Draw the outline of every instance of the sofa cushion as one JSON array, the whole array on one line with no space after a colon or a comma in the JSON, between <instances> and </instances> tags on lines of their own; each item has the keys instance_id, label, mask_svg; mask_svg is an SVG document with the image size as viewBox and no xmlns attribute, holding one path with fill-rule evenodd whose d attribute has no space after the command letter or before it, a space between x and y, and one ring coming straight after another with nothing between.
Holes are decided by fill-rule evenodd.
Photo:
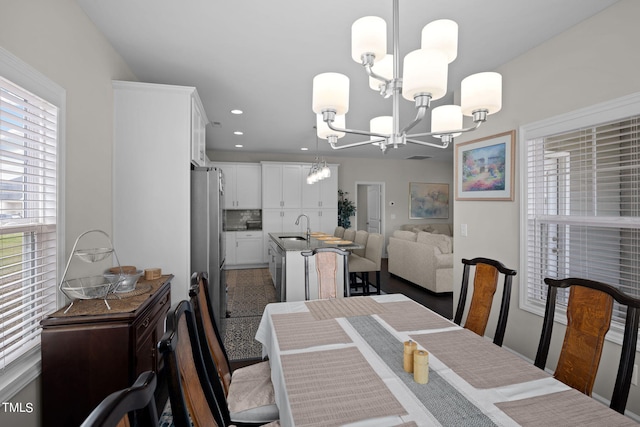
<instances>
[{"instance_id":1,"label":"sofa cushion","mask_svg":"<svg viewBox=\"0 0 640 427\"><path fill-rule=\"evenodd\" d=\"M421 232L417 234L416 242L420 243L427 244L438 247L442 253L452 253L451 237L441 234L436 234L425 232Z\"/></svg>"},{"instance_id":2,"label":"sofa cushion","mask_svg":"<svg viewBox=\"0 0 640 427\"><path fill-rule=\"evenodd\" d=\"M451 236L453 235L452 230L452 224L446 223L428 223L426 224L405 224L400 227L400 230L417 232L424 231L429 232L435 234L442 234L446 235Z\"/></svg>"},{"instance_id":3,"label":"sofa cushion","mask_svg":"<svg viewBox=\"0 0 640 427\"><path fill-rule=\"evenodd\" d=\"M416 240L416 233L415 233L411 231L399 230L395 230L393 236L400 239L415 242Z\"/></svg>"}]
</instances>

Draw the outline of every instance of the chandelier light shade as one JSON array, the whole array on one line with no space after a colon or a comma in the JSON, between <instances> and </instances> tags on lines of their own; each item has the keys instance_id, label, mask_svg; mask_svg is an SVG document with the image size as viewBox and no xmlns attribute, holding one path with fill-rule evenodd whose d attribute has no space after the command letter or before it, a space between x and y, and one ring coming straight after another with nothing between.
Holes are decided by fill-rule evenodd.
<instances>
[{"instance_id":1,"label":"chandelier light shade","mask_svg":"<svg viewBox=\"0 0 640 427\"><path fill-rule=\"evenodd\" d=\"M463 115L472 116L474 111L482 110L486 110L488 115L498 112L502 106L502 77L499 73L491 72L484 72L469 76L462 80L461 85L461 104Z\"/></svg>"},{"instance_id":2,"label":"chandelier light shade","mask_svg":"<svg viewBox=\"0 0 640 427\"><path fill-rule=\"evenodd\" d=\"M388 148L397 148L408 143L446 149L454 138L464 133L473 131L486 121L488 115L498 112L502 107L502 76L494 72L483 72L466 77L461 84L461 106L447 105L434 108L431 115L431 132L408 133L425 118L432 101L439 100L447 94L448 80L448 65L458 57L458 24L452 20L442 19L431 22L421 30L421 48L408 53L403 59L403 76L399 75L400 66L399 37L399 0L393 0L392 52L387 54L387 24L381 17L367 16L353 22L351 36L352 58L363 66L369 78L369 86L383 96L392 100L392 115L372 118L369 131L345 128L345 115L349 109L349 77L336 73L325 73L317 75L313 80L313 93L312 110L318 115L317 135L327 140L332 149L343 149L369 144L377 146L385 153ZM401 128L399 103L402 97L415 103L416 115L412 121ZM337 145L338 139L346 134L354 134L369 137L364 141ZM470 116L474 122L472 126L464 127L464 116ZM422 139L426 137L434 137L436 142Z\"/></svg>"},{"instance_id":3,"label":"chandelier light shade","mask_svg":"<svg viewBox=\"0 0 640 427\"><path fill-rule=\"evenodd\" d=\"M313 80L313 111L320 115L325 110L333 110L338 115L342 115L346 114L349 108L349 78L343 74L331 72L316 75Z\"/></svg>"},{"instance_id":4,"label":"chandelier light shade","mask_svg":"<svg viewBox=\"0 0 640 427\"><path fill-rule=\"evenodd\" d=\"M418 94L430 94L432 100L437 100L443 97L447 91L447 76L448 70L447 57L443 52L432 49L427 50L423 49L419 49L411 52L404 57L404 70L402 94L405 99L413 101Z\"/></svg>"},{"instance_id":5,"label":"chandelier light shade","mask_svg":"<svg viewBox=\"0 0 640 427\"><path fill-rule=\"evenodd\" d=\"M433 109L431 113L431 131L436 138L441 138L443 134L449 133L449 131L462 128L463 124L463 114L460 106L456 105L443 105ZM462 133L454 133L451 137L457 137Z\"/></svg>"},{"instance_id":6,"label":"chandelier light shade","mask_svg":"<svg viewBox=\"0 0 640 427\"><path fill-rule=\"evenodd\" d=\"M386 54L387 48L387 36L386 22L381 18L374 16L368 16L356 20L352 26L352 57L355 62L362 63L362 55L367 54L373 54L375 58L374 62L382 60Z\"/></svg>"},{"instance_id":7,"label":"chandelier light shade","mask_svg":"<svg viewBox=\"0 0 640 427\"><path fill-rule=\"evenodd\" d=\"M370 130L372 133L383 134L390 134L393 130L393 116L380 116L374 118L370 120ZM371 136L371 140L377 140L380 139L374 136Z\"/></svg>"},{"instance_id":8,"label":"chandelier light shade","mask_svg":"<svg viewBox=\"0 0 640 427\"><path fill-rule=\"evenodd\" d=\"M431 22L422 29L421 49L432 49L440 51L446 55L447 64L452 62L457 58L458 40L458 26L456 22L448 19L442 19Z\"/></svg>"}]
</instances>

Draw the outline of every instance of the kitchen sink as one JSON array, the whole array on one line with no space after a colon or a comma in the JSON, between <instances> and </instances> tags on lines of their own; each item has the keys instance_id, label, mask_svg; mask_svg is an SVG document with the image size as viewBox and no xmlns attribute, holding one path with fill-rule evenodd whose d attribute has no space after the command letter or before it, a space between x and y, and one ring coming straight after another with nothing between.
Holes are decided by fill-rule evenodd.
<instances>
[{"instance_id":1,"label":"kitchen sink","mask_svg":"<svg viewBox=\"0 0 640 427\"><path fill-rule=\"evenodd\" d=\"M307 240L305 237L299 236L279 236L279 239L284 240L302 241L306 241Z\"/></svg>"}]
</instances>

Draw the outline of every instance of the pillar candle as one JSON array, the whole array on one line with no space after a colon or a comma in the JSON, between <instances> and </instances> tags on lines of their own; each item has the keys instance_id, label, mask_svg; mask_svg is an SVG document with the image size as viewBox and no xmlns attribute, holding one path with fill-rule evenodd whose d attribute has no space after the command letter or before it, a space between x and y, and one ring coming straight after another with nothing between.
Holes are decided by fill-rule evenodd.
<instances>
[{"instance_id":1,"label":"pillar candle","mask_svg":"<svg viewBox=\"0 0 640 427\"><path fill-rule=\"evenodd\" d=\"M414 363L413 361L414 369L414 381L420 384L426 384L428 381L429 368L428 363L428 359L429 353L424 350L416 350L414 353Z\"/></svg>"},{"instance_id":2,"label":"pillar candle","mask_svg":"<svg viewBox=\"0 0 640 427\"><path fill-rule=\"evenodd\" d=\"M403 364L405 372L412 373L414 369L413 364L414 366L414 353L417 349L417 343L411 340L404 342L404 362Z\"/></svg>"}]
</instances>

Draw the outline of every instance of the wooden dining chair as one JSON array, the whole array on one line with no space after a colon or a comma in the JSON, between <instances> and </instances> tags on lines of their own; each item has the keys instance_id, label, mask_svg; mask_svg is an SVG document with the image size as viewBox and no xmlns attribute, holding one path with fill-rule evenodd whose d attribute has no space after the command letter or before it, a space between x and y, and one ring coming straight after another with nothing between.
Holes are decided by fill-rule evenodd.
<instances>
[{"instance_id":1,"label":"wooden dining chair","mask_svg":"<svg viewBox=\"0 0 640 427\"><path fill-rule=\"evenodd\" d=\"M168 312L166 319L166 331L158 345L160 351L164 358L165 366L164 372L167 380L173 423L177 427L207 426L222 427L226 425L211 382L208 377L201 353L195 320L190 301L181 301ZM219 380L215 376L217 383L221 385Z\"/></svg>"},{"instance_id":2,"label":"wooden dining chair","mask_svg":"<svg viewBox=\"0 0 640 427\"><path fill-rule=\"evenodd\" d=\"M232 371L222 337L215 323L215 316L209 296L208 281L206 273L194 273L191 278L190 301L194 312L203 359L207 372L211 375L217 374L223 386L218 397L218 402L224 402L229 411L223 411L223 417L229 416L228 421L234 423L266 423L279 419L279 411L275 401L275 394L271 380L271 368L268 361L262 361ZM214 393L218 390L214 386Z\"/></svg>"},{"instance_id":3,"label":"wooden dining chair","mask_svg":"<svg viewBox=\"0 0 640 427\"><path fill-rule=\"evenodd\" d=\"M542 332L534 365L544 370L546 365L554 321L557 292L559 288L569 288L569 297L567 305L567 326L561 351L554 374L555 378L591 397L591 395L601 356L606 334L610 326L613 309L614 300L622 306L626 306L626 316L622 347L618 370L610 405L612 409L624 414L630 388L636 351L636 346L640 316L640 299L629 296L612 286L601 282L578 278L568 278L560 280L545 278L544 283L548 285L548 290Z\"/></svg>"},{"instance_id":4,"label":"wooden dining chair","mask_svg":"<svg viewBox=\"0 0 640 427\"><path fill-rule=\"evenodd\" d=\"M305 300L311 299L310 290L310 277L309 258L314 256L317 274L318 292L318 299L334 298L338 297L338 270L339 260L338 256L342 256L344 289L343 296L349 297L349 264L348 262L349 252L336 247L327 247L306 251L302 251L301 254L304 258L305 274Z\"/></svg>"},{"instance_id":5,"label":"wooden dining chair","mask_svg":"<svg viewBox=\"0 0 640 427\"><path fill-rule=\"evenodd\" d=\"M492 259L478 257L470 260L462 258L463 268L463 274L459 300L454 318L456 324L460 325L463 317L469 285L470 267L475 265L475 271L473 285L473 294L464 327L479 335L484 336L500 274L504 275L502 298L496 330L493 341L497 346L502 346L509 312L512 278L517 274L516 270L509 269L500 262Z\"/></svg>"},{"instance_id":6,"label":"wooden dining chair","mask_svg":"<svg viewBox=\"0 0 640 427\"><path fill-rule=\"evenodd\" d=\"M156 374L152 371L147 371L142 373L131 387L111 393L93 410L81 425L81 427L128 427L134 425L147 426L154 427L158 426L158 414L157 414L154 394L157 382Z\"/></svg>"}]
</instances>

